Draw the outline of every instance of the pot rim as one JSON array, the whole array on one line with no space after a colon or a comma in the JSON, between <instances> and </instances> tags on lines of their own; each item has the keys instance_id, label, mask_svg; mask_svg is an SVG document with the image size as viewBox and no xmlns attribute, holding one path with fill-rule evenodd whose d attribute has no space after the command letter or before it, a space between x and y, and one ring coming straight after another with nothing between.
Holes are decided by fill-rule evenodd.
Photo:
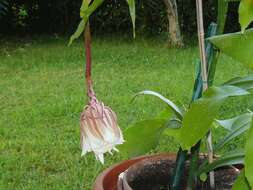
<instances>
[{"instance_id":1,"label":"pot rim","mask_svg":"<svg viewBox=\"0 0 253 190\"><path fill-rule=\"evenodd\" d=\"M126 170L132 165L136 163L145 159L156 158L162 157L161 158L167 157L171 157L176 158L176 153L161 153L159 154L145 155L132 158L115 164L106 169L99 174L95 180L93 187L93 190L105 190L104 187L109 184L108 179L109 178L112 180L110 181L115 181L117 185L118 177L118 175Z\"/></svg>"}]
</instances>

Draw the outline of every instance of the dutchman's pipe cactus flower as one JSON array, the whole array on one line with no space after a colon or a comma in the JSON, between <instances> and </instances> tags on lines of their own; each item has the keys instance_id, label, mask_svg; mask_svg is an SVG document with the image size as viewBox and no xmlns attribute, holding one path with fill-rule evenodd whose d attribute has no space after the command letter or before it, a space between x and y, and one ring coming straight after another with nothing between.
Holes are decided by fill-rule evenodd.
<instances>
[{"instance_id":1,"label":"dutchman's pipe cactus flower","mask_svg":"<svg viewBox=\"0 0 253 190\"><path fill-rule=\"evenodd\" d=\"M113 150L117 151L115 146L123 143L124 142L123 138L122 133L117 123L117 119L116 115L109 107L105 106L102 102L97 99L92 86L91 73L91 40L89 28L87 24L85 32L85 38L86 60L86 79L89 102L88 105L85 106L80 118L80 132L81 140L82 156L89 152L94 152L96 159L100 161L103 165L104 161L104 154L108 151L111 155Z\"/></svg>"},{"instance_id":2,"label":"dutchman's pipe cactus flower","mask_svg":"<svg viewBox=\"0 0 253 190\"><path fill-rule=\"evenodd\" d=\"M118 127L116 114L108 107L103 105L103 103L98 101L94 96L89 105L85 106L84 110L81 115L80 121L81 133L81 137L82 155L84 155L88 152L92 152L93 151L95 155L97 160L99 160L103 165L104 161L104 157L103 154L107 152L112 154L112 150L116 150L115 146L124 142L123 138L122 133L119 127Z\"/></svg>"}]
</instances>

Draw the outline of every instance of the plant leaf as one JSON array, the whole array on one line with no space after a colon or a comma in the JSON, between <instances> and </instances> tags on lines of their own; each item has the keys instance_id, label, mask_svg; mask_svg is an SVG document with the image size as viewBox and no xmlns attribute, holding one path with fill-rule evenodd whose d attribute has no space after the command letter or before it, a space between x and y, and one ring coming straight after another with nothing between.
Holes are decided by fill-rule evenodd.
<instances>
[{"instance_id":1,"label":"plant leaf","mask_svg":"<svg viewBox=\"0 0 253 190\"><path fill-rule=\"evenodd\" d=\"M251 94L247 91L241 88L235 86L227 85L222 85L224 86L214 87L216 86L211 87L207 90L204 92L203 97L205 99L223 99L225 98L239 96L247 95Z\"/></svg>"},{"instance_id":2,"label":"plant leaf","mask_svg":"<svg viewBox=\"0 0 253 190\"><path fill-rule=\"evenodd\" d=\"M229 2L225 0L218 0L218 14L217 18L218 28L218 34L223 34L224 29L226 21L228 8L228 4Z\"/></svg>"},{"instance_id":3,"label":"plant leaf","mask_svg":"<svg viewBox=\"0 0 253 190\"><path fill-rule=\"evenodd\" d=\"M192 103L190 110L186 113L186 114L183 120L183 122L180 134L180 143L183 150L188 150L194 145L203 137L204 137L210 128L214 118L216 117L218 111L221 104L221 100L215 101L213 101L209 99L200 99Z\"/></svg>"},{"instance_id":4,"label":"plant leaf","mask_svg":"<svg viewBox=\"0 0 253 190\"><path fill-rule=\"evenodd\" d=\"M251 190L251 189L245 176L245 170L242 170L240 173L240 174L237 178L233 186L232 190Z\"/></svg>"},{"instance_id":5,"label":"plant leaf","mask_svg":"<svg viewBox=\"0 0 253 190\"><path fill-rule=\"evenodd\" d=\"M89 6L89 0L83 0L80 10L80 16L82 20L80 22L78 26L76 31L75 32L70 38L68 46L70 46L73 42L76 39L81 35L85 28L86 24L87 23L90 16L104 1L105 0L94 0Z\"/></svg>"},{"instance_id":6,"label":"plant leaf","mask_svg":"<svg viewBox=\"0 0 253 190\"><path fill-rule=\"evenodd\" d=\"M253 20L253 0L241 0L239 8L239 20L241 27L243 33L248 26Z\"/></svg>"},{"instance_id":7,"label":"plant leaf","mask_svg":"<svg viewBox=\"0 0 253 190\"><path fill-rule=\"evenodd\" d=\"M132 22L133 30L133 36L135 39L135 25L136 15L135 4L135 0L127 0L127 1L129 8L131 18Z\"/></svg>"},{"instance_id":8,"label":"plant leaf","mask_svg":"<svg viewBox=\"0 0 253 190\"><path fill-rule=\"evenodd\" d=\"M105 1L103 0L95 0L89 5L90 0L83 0L80 10L80 16L82 20L81 21L77 29L73 35L71 37L69 43L69 47L73 42L73 41L79 37L82 33L84 30L84 28L91 14L93 14L98 7ZM133 26L133 35L135 38L135 16L136 18L135 11L135 0L127 0L129 7L130 14Z\"/></svg>"},{"instance_id":9,"label":"plant leaf","mask_svg":"<svg viewBox=\"0 0 253 190\"><path fill-rule=\"evenodd\" d=\"M81 20L76 31L75 32L70 38L69 45L68 43L69 47L73 42L73 41L79 37L82 33L84 30L86 22L85 20Z\"/></svg>"},{"instance_id":10,"label":"plant leaf","mask_svg":"<svg viewBox=\"0 0 253 190\"><path fill-rule=\"evenodd\" d=\"M155 96L159 98L166 103L177 116L180 119L184 118L183 117L183 115L181 111L176 104L175 104L171 101L160 94L156 92L148 90L146 90L141 92L140 92L136 94L134 98L140 95L150 95Z\"/></svg>"},{"instance_id":11,"label":"plant leaf","mask_svg":"<svg viewBox=\"0 0 253 190\"><path fill-rule=\"evenodd\" d=\"M230 120L229 119L229 124L232 124L229 127L231 131L221 140L220 140L214 148L214 151L216 151L220 149L226 144L233 139L237 137L247 131L248 131L251 125L252 118L253 114L251 113L247 113Z\"/></svg>"},{"instance_id":12,"label":"plant leaf","mask_svg":"<svg viewBox=\"0 0 253 190\"><path fill-rule=\"evenodd\" d=\"M229 131L232 131L232 127L234 123L237 119L239 117L234 117L236 118L233 118L225 120L215 120L220 126Z\"/></svg>"},{"instance_id":13,"label":"plant leaf","mask_svg":"<svg viewBox=\"0 0 253 190\"><path fill-rule=\"evenodd\" d=\"M251 127L249 131L245 147L245 153L246 151L245 160L245 174L251 188L253 188L253 121L251 124Z\"/></svg>"},{"instance_id":14,"label":"plant leaf","mask_svg":"<svg viewBox=\"0 0 253 190\"><path fill-rule=\"evenodd\" d=\"M163 132L163 134L167 136L172 137L179 142L180 142L180 128L166 128Z\"/></svg>"},{"instance_id":15,"label":"plant leaf","mask_svg":"<svg viewBox=\"0 0 253 190\"><path fill-rule=\"evenodd\" d=\"M171 118L172 114L170 110L168 109L166 109L164 110L157 115L156 119L162 119L169 120L167 119Z\"/></svg>"},{"instance_id":16,"label":"plant leaf","mask_svg":"<svg viewBox=\"0 0 253 190\"><path fill-rule=\"evenodd\" d=\"M243 114L239 116L237 116L233 118L225 120L216 120L217 123L224 128L230 131L233 131L247 124L250 124L252 117L253 113L246 113L244 114Z\"/></svg>"},{"instance_id":17,"label":"plant leaf","mask_svg":"<svg viewBox=\"0 0 253 190\"><path fill-rule=\"evenodd\" d=\"M202 174L203 173L207 173L214 170L215 169L220 167L233 165L238 164L243 164L244 162L244 160L245 154L243 150L235 150L237 151L229 152L223 155L212 163L210 164L209 165L208 161L204 162L199 168L197 174L198 172L198 176Z\"/></svg>"},{"instance_id":18,"label":"plant leaf","mask_svg":"<svg viewBox=\"0 0 253 190\"><path fill-rule=\"evenodd\" d=\"M229 97L245 95L249 94L247 91L237 87L231 86L223 86L219 87L211 87L206 91L204 92L203 97L192 103L190 108L183 118L180 139L180 144L184 150L188 150L194 145L202 138L203 138L211 127L214 120L218 112L220 107L227 98Z\"/></svg>"},{"instance_id":19,"label":"plant leaf","mask_svg":"<svg viewBox=\"0 0 253 190\"><path fill-rule=\"evenodd\" d=\"M250 30L246 30L244 34L240 33L242 32L229 34L215 36L215 37L208 38L214 45L215 46L221 51L236 60L248 66L249 66L253 67L253 61L252 57L253 47L253 29L248 29Z\"/></svg>"},{"instance_id":20,"label":"plant leaf","mask_svg":"<svg viewBox=\"0 0 253 190\"><path fill-rule=\"evenodd\" d=\"M86 19L86 18L88 19L90 15L94 13L94 11L105 1L103 0L94 0L88 7L88 8L83 10L83 12L80 12L81 18ZM85 1L87 0L83 0ZM82 11L81 9L80 11Z\"/></svg>"},{"instance_id":21,"label":"plant leaf","mask_svg":"<svg viewBox=\"0 0 253 190\"><path fill-rule=\"evenodd\" d=\"M84 16L84 14L87 10L89 6L90 0L83 0L82 3L80 10L80 18L83 18Z\"/></svg>"},{"instance_id":22,"label":"plant leaf","mask_svg":"<svg viewBox=\"0 0 253 190\"><path fill-rule=\"evenodd\" d=\"M250 76L242 77L237 77L230 80L224 83L224 85L230 85L239 87L240 88L244 88L242 89L248 90L253 89L253 77L251 74Z\"/></svg>"},{"instance_id":23,"label":"plant leaf","mask_svg":"<svg viewBox=\"0 0 253 190\"><path fill-rule=\"evenodd\" d=\"M123 134L126 142L122 145L119 146L119 150L124 153L125 153L131 157L140 155L146 153L157 146L160 137L165 127L168 120L162 119L155 119L151 120L146 120L138 122L133 126L126 129Z\"/></svg>"},{"instance_id":24,"label":"plant leaf","mask_svg":"<svg viewBox=\"0 0 253 190\"><path fill-rule=\"evenodd\" d=\"M177 140L179 140L180 130L182 123L182 121L178 119L175 115L172 115L172 113L168 111L170 110L166 110L160 114L159 115L157 118L160 119L167 119L167 121L169 117L169 121L166 123L166 127L164 131L163 130L163 135L169 136L175 138Z\"/></svg>"}]
</instances>

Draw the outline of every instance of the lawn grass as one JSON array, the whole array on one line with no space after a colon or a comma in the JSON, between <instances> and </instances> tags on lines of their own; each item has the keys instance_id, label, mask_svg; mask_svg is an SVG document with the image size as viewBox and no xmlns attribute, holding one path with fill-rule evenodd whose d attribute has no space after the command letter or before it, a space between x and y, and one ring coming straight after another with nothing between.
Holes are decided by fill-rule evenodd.
<instances>
[{"instance_id":1,"label":"lawn grass","mask_svg":"<svg viewBox=\"0 0 253 190\"><path fill-rule=\"evenodd\" d=\"M106 155L106 165L103 166L96 162L93 155L89 155L84 158L80 157L81 152L79 146L79 115L86 102L84 77L83 73L84 57L84 50L81 42L77 42L70 48L66 47L67 39L61 38L40 38L32 40L2 40L0 46L0 108L1 112L0 119L0 189L7 190L48 190L81 189L90 190L94 179L100 171L108 166L125 158L118 153L113 157ZM153 97L141 97L131 104L131 99L136 92L146 89L155 90L168 97L177 104L187 106L191 96L195 72L195 64L198 53L197 47L193 46L183 49L168 49L164 44L154 40L137 40L133 42L119 39L96 39L93 44L93 76L95 90L99 99L103 100L106 104L111 106L118 116L120 126L124 129L139 119L149 118L154 116L166 107L163 103ZM246 75L251 72L238 63L225 56L221 56L217 70L216 85L232 77ZM253 101L249 98L231 99L221 110L221 117L232 116L237 113L245 111L247 107L252 108ZM153 152L176 151L178 145L172 138L165 138ZM216 131L217 139L223 132ZM232 149L236 143L229 145Z\"/></svg>"}]
</instances>

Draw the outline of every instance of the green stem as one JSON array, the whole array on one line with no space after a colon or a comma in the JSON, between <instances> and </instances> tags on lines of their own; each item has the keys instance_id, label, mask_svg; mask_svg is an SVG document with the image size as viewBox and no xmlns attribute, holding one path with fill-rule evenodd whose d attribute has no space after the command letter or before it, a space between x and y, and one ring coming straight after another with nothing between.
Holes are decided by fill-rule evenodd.
<instances>
[{"instance_id":1,"label":"green stem","mask_svg":"<svg viewBox=\"0 0 253 190\"><path fill-rule=\"evenodd\" d=\"M187 183L187 190L193 190L197 189L197 180L196 169L198 168L199 162L199 154L201 142L200 140L192 149L191 147L191 157L189 169L189 175Z\"/></svg>"},{"instance_id":2,"label":"green stem","mask_svg":"<svg viewBox=\"0 0 253 190\"><path fill-rule=\"evenodd\" d=\"M219 52L215 51L211 43L207 41L206 44L206 53L208 62L207 66L208 74L208 84L211 86L213 82L215 74L218 53ZM189 188L193 188L193 190L196 183L197 177L196 175L195 177L195 171L197 171L198 165L197 166L197 161L199 158L199 153L201 141L199 141L199 143L194 146L191 150L191 158L189 171L188 186ZM195 81L194 91L192 99L192 102L201 97L202 95L202 88L203 88L201 79L197 78ZM217 32L217 24L211 23L208 29L208 32L207 37L215 36ZM199 69L197 77L201 77L201 70Z\"/></svg>"},{"instance_id":3,"label":"green stem","mask_svg":"<svg viewBox=\"0 0 253 190\"><path fill-rule=\"evenodd\" d=\"M180 184L184 175L184 171L185 163L187 159L187 152L182 150L181 147L178 152L177 157L176 165L174 171L173 176L171 180L170 190L177 190L181 189ZM219 52L215 51L212 45L212 44L207 41L206 46L206 51L208 63L208 82L211 87L212 84L214 79L216 67L217 58L219 54ZM192 99L192 102L200 98L202 94L202 90L203 86L202 87L201 71L199 67L199 69L195 81ZM196 163L200 156L196 153L199 152L200 146L200 141L196 146L191 149L192 154L190 163ZM213 23L211 23L208 29L208 33L207 36L210 37L216 35L217 31L217 24ZM197 169L198 165L194 164L190 166L189 171L190 175L194 173ZM196 181L196 177L191 177L193 178L188 180L192 180L194 181L192 182L188 182L189 184L193 183L197 183L194 180Z\"/></svg>"},{"instance_id":4,"label":"green stem","mask_svg":"<svg viewBox=\"0 0 253 190\"><path fill-rule=\"evenodd\" d=\"M181 188L181 184L182 178L184 174L185 164L185 162L187 158L187 151L183 151L182 148L180 148L177 155L176 165L173 173L174 175L171 180L170 186L170 190L180 190Z\"/></svg>"}]
</instances>

